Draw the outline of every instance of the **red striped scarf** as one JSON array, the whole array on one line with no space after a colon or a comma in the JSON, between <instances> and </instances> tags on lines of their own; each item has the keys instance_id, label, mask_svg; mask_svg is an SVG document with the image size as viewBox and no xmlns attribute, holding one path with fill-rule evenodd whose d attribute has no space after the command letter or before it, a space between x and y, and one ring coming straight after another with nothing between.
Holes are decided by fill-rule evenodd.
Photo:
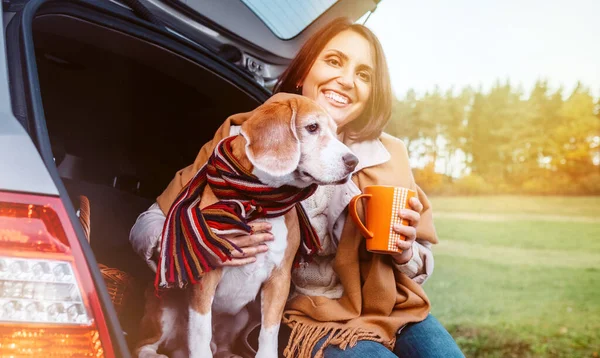
<instances>
[{"instance_id":1,"label":"red striped scarf","mask_svg":"<svg viewBox=\"0 0 600 358\"><path fill-rule=\"evenodd\" d=\"M168 212L162 234L161 249L155 283L157 289L176 287L183 288L189 283L198 283L204 274L217 267L223 262L231 259L232 250L242 250L221 235L233 233L246 234L252 232L248 222L260 218L269 218L283 215L295 207L299 217L301 236L301 244L294 261L294 268L302 262L310 261L310 256L320 249L319 238L311 225L307 215L300 202L314 193L316 184L303 189L290 186L275 188L265 186L253 175L240 165L231 152L231 142L236 137L229 137L222 140L217 146L208 161L182 190ZM207 183L220 201L201 210L199 206L204 189Z\"/></svg>"}]
</instances>

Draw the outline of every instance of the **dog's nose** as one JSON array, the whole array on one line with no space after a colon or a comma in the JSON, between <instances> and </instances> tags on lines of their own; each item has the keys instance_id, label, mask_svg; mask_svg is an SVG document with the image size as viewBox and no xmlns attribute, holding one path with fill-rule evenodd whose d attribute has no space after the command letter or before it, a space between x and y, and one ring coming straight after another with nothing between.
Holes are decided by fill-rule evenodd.
<instances>
[{"instance_id":1,"label":"dog's nose","mask_svg":"<svg viewBox=\"0 0 600 358\"><path fill-rule=\"evenodd\" d=\"M354 155L350 153L348 153L343 156L343 160L346 167L350 170L354 170L354 169L358 163L358 158Z\"/></svg>"}]
</instances>

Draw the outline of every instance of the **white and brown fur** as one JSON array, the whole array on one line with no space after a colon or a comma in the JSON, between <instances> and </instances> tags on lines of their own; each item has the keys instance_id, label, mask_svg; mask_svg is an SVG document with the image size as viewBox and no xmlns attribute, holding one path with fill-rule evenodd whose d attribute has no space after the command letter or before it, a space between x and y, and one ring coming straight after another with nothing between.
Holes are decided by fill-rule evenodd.
<instances>
[{"instance_id":1,"label":"white and brown fur","mask_svg":"<svg viewBox=\"0 0 600 358\"><path fill-rule=\"evenodd\" d=\"M157 353L158 348L173 352L172 356L212 358L213 353L228 352L239 333L245 326L248 320L247 304L255 299L260 290L261 296L261 325L257 358L277 358L278 333L285 303L290 289L292 264L300 243L299 224L295 208L283 216L267 220L272 224L273 241L267 241L268 252L258 254L255 262L242 266L227 266L213 270L204 275L200 284L193 285L183 293L176 291L168 292L160 301L152 294L147 294L146 309L142 324L144 340L137 345L136 354L141 358L165 357ZM345 182L351 174L358 160L336 137L336 125L326 112L311 100L298 96L291 96L280 102L267 103L258 108L241 127L241 134L232 143L232 154L265 184L275 187L286 185L305 187L312 184L331 184ZM218 200L207 185L202 198L201 207L210 205Z\"/></svg>"}]
</instances>

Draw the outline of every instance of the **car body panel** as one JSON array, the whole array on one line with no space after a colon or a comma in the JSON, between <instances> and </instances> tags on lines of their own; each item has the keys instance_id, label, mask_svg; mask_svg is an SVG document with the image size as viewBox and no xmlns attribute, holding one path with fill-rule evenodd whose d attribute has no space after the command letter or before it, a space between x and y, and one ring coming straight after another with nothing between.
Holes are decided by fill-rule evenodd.
<instances>
[{"instance_id":1,"label":"car body panel","mask_svg":"<svg viewBox=\"0 0 600 358\"><path fill-rule=\"evenodd\" d=\"M8 86L5 39L3 35L0 39L0 77L0 190L14 191L52 195L58 195L58 190L29 135L15 117L12 112L10 94ZM3 28L7 25L3 23Z\"/></svg>"},{"instance_id":2,"label":"car body panel","mask_svg":"<svg viewBox=\"0 0 600 358\"><path fill-rule=\"evenodd\" d=\"M58 195L58 191L47 170L39 154L30 137L14 116L1 110L0 115L0 156L0 190L34 193L50 195ZM5 102L6 94L0 89L0 102ZM7 108L0 103L0 108Z\"/></svg>"}]
</instances>

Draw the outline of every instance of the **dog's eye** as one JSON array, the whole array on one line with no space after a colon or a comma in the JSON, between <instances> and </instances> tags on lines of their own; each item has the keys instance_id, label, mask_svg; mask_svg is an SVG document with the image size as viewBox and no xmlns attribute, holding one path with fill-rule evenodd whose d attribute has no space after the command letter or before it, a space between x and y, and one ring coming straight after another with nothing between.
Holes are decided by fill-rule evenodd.
<instances>
[{"instance_id":1,"label":"dog's eye","mask_svg":"<svg viewBox=\"0 0 600 358\"><path fill-rule=\"evenodd\" d=\"M305 127L307 131L311 133L315 133L319 128L319 125L316 123L312 123L314 124L310 124Z\"/></svg>"}]
</instances>

